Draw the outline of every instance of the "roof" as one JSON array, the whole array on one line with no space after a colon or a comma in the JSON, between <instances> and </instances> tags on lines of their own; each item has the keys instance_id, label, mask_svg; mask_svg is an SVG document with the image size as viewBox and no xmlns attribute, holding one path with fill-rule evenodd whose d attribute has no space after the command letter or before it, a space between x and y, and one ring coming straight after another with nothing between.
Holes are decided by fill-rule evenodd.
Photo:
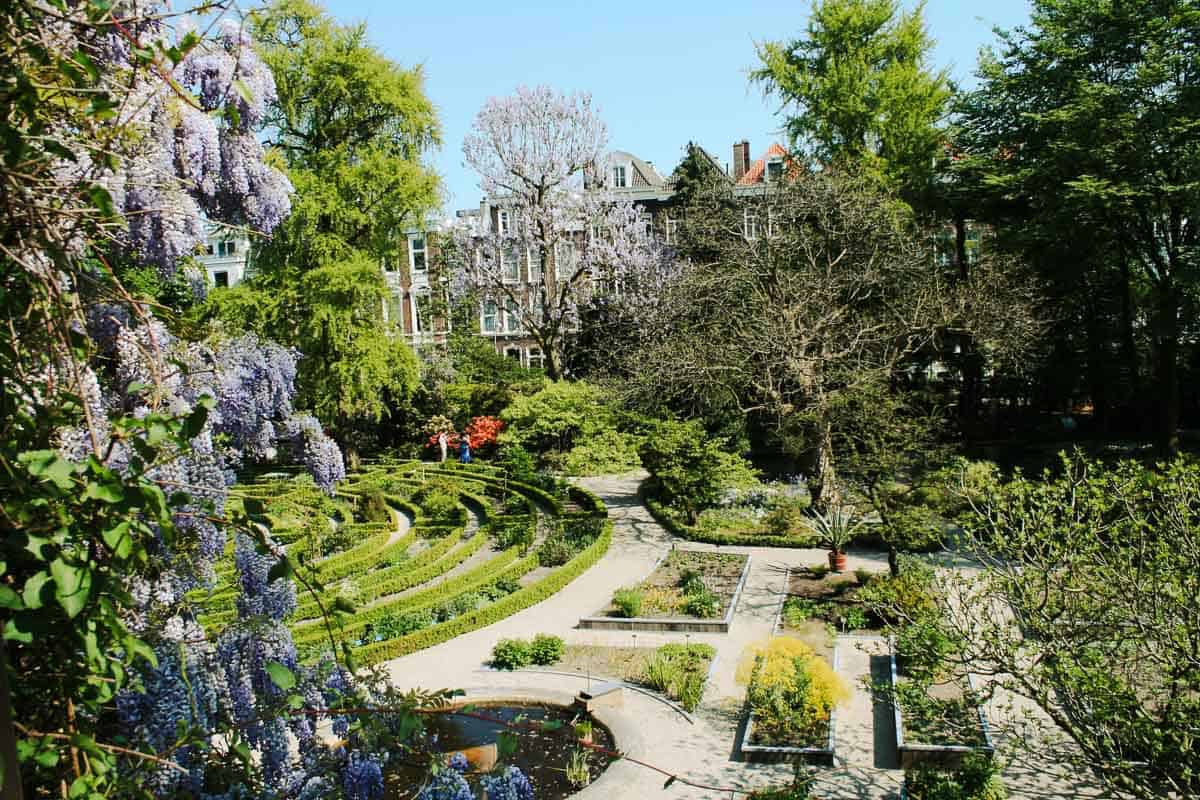
<instances>
[{"instance_id":1,"label":"roof","mask_svg":"<svg viewBox=\"0 0 1200 800\"><path fill-rule=\"evenodd\" d=\"M790 155L779 143L772 143L763 156L754 162L749 169L738 181L738 185L753 185L763 182L767 162L776 158L782 159L790 162Z\"/></svg>"},{"instance_id":2,"label":"roof","mask_svg":"<svg viewBox=\"0 0 1200 800\"><path fill-rule=\"evenodd\" d=\"M666 181L651 164L626 151L613 151L610 156L619 160L628 159L633 169L635 174L631 176L629 186L634 187L661 187L666 185Z\"/></svg>"}]
</instances>

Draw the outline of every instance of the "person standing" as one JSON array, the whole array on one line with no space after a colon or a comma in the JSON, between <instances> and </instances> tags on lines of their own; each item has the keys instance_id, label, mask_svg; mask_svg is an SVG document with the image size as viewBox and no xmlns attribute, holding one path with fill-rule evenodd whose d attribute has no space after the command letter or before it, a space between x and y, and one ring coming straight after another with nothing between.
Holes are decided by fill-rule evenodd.
<instances>
[{"instance_id":1,"label":"person standing","mask_svg":"<svg viewBox=\"0 0 1200 800\"><path fill-rule=\"evenodd\" d=\"M438 435L437 440L440 452L440 461L444 463L446 461L448 453L448 437L446 431L441 431Z\"/></svg>"},{"instance_id":2,"label":"person standing","mask_svg":"<svg viewBox=\"0 0 1200 800\"><path fill-rule=\"evenodd\" d=\"M460 460L462 464L466 464L471 463L471 452L470 448L469 437L464 433L460 440Z\"/></svg>"}]
</instances>

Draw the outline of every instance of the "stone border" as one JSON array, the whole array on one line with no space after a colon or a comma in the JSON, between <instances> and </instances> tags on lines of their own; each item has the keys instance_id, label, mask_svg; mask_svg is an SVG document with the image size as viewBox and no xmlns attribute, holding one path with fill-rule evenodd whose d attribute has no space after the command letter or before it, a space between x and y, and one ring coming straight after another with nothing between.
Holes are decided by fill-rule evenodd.
<instances>
[{"instance_id":1,"label":"stone border","mask_svg":"<svg viewBox=\"0 0 1200 800\"><path fill-rule=\"evenodd\" d=\"M789 597L790 579L792 572L792 566L788 565L785 570L784 585L780 598L779 606L775 614L772 629L772 636L777 636L782 634L782 615L786 602Z\"/></svg>"},{"instance_id":2,"label":"stone border","mask_svg":"<svg viewBox=\"0 0 1200 800\"><path fill-rule=\"evenodd\" d=\"M676 702L665 696L646 687L601 675L592 674L589 679L594 683L611 683L618 684L626 689L637 692L668 707L686 719L693 726L696 722L694 716ZM491 667L487 667L477 672L503 673L515 675L525 673L577 678L586 681L590 676L574 672L546 669L523 668L516 670L503 670ZM715 655L705 680L705 690L712 673L712 667L717 660Z\"/></svg>"},{"instance_id":3,"label":"stone border","mask_svg":"<svg viewBox=\"0 0 1200 800\"><path fill-rule=\"evenodd\" d=\"M515 688L510 692L505 692L502 688L466 689L453 705L460 706L476 703L553 704L571 708L574 704L575 697L558 691L550 690ZM627 791L636 784L641 768L624 758L611 760L606 770L587 786L571 796L572 800L609 800L613 798L629 796ZM644 748L644 739L640 726L634 721L606 709L598 709L590 715L607 728L613 736L614 749L623 754L641 752Z\"/></svg>"},{"instance_id":4,"label":"stone border","mask_svg":"<svg viewBox=\"0 0 1200 800\"><path fill-rule=\"evenodd\" d=\"M976 752L992 755L995 749L983 706L976 706L976 712L984 742L983 746L909 744L905 742L903 727L903 715L895 694L898 683L898 673L894 649L889 656L890 666L890 677L897 750L901 769L906 770L918 765L927 765L937 767L957 768L965 755ZM976 685L973 678L968 672L966 676L968 688L973 691Z\"/></svg>"},{"instance_id":5,"label":"stone border","mask_svg":"<svg viewBox=\"0 0 1200 800\"><path fill-rule=\"evenodd\" d=\"M837 710L835 706L830 712L827 729L827 744L824 748L811 747L807 748L754 745L750 744L755 720L753 712L749 712L739 749L747 762L769 763L800 761L827 766L835 766L835 739L837 720ZM836 674L840 666L840 643L835 636L831 667Z\"/></svg>"},{"instance_id":6,"label":"stone border","mask_svg":"<svg viewBox=\"0 0 1200 800\"><path fill-rule=\"evenodd\" d=\"M723 619L713 620L670 618L629 618L592 616L580 618L576 627L580 629L665 632L706 633L728 633L742 592L747 581L753 557L745 553L745 564L737 585L731 598L729 607ZM659 565L667 557L665 553L642 580L644 581ZM702 550L694 552L710 552Z\"/></svg>"}]
</instances>

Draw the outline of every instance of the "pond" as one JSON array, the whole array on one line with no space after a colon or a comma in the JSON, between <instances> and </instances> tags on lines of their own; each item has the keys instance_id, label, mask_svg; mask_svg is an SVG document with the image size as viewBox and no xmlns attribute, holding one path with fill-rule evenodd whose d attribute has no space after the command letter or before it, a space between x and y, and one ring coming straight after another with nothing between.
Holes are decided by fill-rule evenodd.
<instances>
[{"instance_id":1,"label":"pond","mask_svg":"<svg viewBox=\"0 0 1200 800\"><path fill-rule=\"evenodd\" d=\"M561 800L581 790L584 786L572 784L568 777L568 766L573 758L586 758L588 773L592 782L607 768L610 759L595 750L579 748L573 726L575 722L592 721L592 743L609 751L615 750L612 732L583 712L569 707L544 704L510 704L489 702L472 704L468 713L488 717L486 720L450 709L425 717L426 734L437 734L438 749L448 755L465 751L472 766L465 776L474 791L478 793L482 774L479 768L489 769L494 756L498 733L509 729L502 723L558 723L562 726L553 731L541 731L536 724L525 727L518 737L518 751L503 763L518 766L529 778L537 800ZM403 767L392 771L386 777L388 800L410 800L418 795L425 772L421 769Z\"/></svg>"}]
</instances>

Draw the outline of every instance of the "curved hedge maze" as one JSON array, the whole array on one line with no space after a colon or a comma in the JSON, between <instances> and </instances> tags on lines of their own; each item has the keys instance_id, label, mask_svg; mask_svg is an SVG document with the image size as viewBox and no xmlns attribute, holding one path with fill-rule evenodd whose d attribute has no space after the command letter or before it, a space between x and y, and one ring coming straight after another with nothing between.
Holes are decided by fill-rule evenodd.
<instances>
[{"instance_id":1,"label":"curved hedge maze","mask_svg":"<svg viewBox=\"0 0 1200 800\"><path fill-rule=\"evenodd\" d=\"M606 551L612 534L603 502L583 489L539 476L540 486L508 479L500 470L484 465L429 464L418 462L379 462L348 478L331 499L309 484L269 477L237 487L235 494L262 499L272 523L272 535L321 587L319 600L297 587L297 608L289 622L301 659L312 661L331 648L330 627L334 641L352 644L359 664L375 663L417 651L494 622L549 597L595 563ZM200 620L212 636L236 618L236 574L231 543L217 570L218 581L213 590L195 596L205 610Z\"/></svg>"}]
</instances>

